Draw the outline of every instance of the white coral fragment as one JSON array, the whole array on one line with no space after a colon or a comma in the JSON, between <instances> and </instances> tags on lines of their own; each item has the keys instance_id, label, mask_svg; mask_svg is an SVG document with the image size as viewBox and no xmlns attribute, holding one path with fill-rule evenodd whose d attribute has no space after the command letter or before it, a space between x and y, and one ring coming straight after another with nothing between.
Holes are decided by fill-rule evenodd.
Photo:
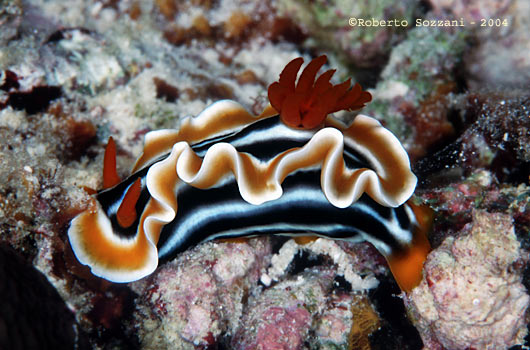
<instances>
[{"instance_id":1,"label":"white coral fragment","mask_svg":"<svg viewBox=\"0 0 530 350\"><path fill-rule=\"evenodd\" d=\"M281 248L277 254L273 255L270 266L266 274L261 275L261 279L264 284L269 285L271 279L278 280L285 274L288 267L300 248L316 255L328 255L337 266L337 272L345 278L352 286L352 290L356 290L360 291L374 288L378 286L378 281L372 274L363 278L359 274L355 269L356 264L353 257L345 252L335 241L321 238L303 245L298 245L294 239L287 241Z\"/></svg>"}]
</instances>

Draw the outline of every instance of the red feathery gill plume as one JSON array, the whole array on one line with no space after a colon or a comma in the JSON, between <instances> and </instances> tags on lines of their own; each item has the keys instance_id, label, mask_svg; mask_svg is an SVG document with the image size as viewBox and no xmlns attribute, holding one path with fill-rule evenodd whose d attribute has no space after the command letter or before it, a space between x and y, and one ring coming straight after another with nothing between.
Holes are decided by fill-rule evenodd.
<instances>
[{"instance_id":1,"label":"red feathery gill plume","mask_svg":"<svg viewBox=\"0 0 530 350\"><path fill-rule=\"evenodd\" d=\"M312 129L320 125L325 119L328 114L343 110L355 110L364 107L372 98L371 94L363 90L358 83L350 88L351 78L338 85L331 84L330 80L334 73L335 69L326 71L315 80L316 75L319 70L327 61L327 57L323 55L312 60L302 72L295 87L295 81L303 61L301 57L295 59L288 63L280 75L279 81L271 84L268 89L268 95L271 105L278 111L283 122L287 125L294 128Z\"/></svg>"}]
</instances>

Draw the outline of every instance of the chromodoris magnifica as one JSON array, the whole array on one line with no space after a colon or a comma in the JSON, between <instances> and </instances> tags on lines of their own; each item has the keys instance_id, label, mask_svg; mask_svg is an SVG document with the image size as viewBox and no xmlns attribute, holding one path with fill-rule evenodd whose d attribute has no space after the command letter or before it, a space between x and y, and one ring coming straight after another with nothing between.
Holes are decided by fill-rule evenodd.
<instances>
[{"instance_id":1,"label":"chromodoris magnifica","mask_svg":"<svg viewBox=\"0 0 530 350\"><path fill-rule=\"evenodd\" d=\"M162 130L149 132L145 138L144 150L127 179L120 181L115 168L115 143L110 139L106 151L103 181L105 189L97 193L93 205L72 220L68 232L71 247L80 262L89 266L93 274L115 282L128 282L140 279L152 273L161 261L166 261L193 246L212 239L246 237L268 234L295 236L315 236L356 242L365 240L373 244L386 259L400 287L408 292L420 281L423 262L430 249L424 227L414 207L406 203L414 191L417 180L411 170L408 155L396 137L373 118L358 114L349 127L328 114L336 111L358 109L372 98L357 84L350 88L350 80L334 86L329 81L335 70L328 70L315 80L317 72L326 61L326 56L320 56L308 64L295 85L297 74L303 62L301 58L291 61L281 73L279 81L270 85L268 92L271 104L260 116L252 116L237 102L225 100L214 103L197 116L183 119L179 130Z\"/></svg>"}]
</instances>

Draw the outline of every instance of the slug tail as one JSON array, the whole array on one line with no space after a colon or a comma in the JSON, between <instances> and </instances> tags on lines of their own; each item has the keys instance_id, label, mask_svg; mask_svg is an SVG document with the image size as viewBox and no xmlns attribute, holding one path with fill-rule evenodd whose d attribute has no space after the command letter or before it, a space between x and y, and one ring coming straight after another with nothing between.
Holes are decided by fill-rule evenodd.
<instances>
[{"instance_id":1,"label":"slug tail","mask_svg":"<svg viewBox=\"0 0 530 350\"><path fill-rule=\"evenodd\" d=\"M421 282L422 276L423 266L426 259L431 250L431 247L428 238L428 232L430 231L433 218L433 211L427 205L416 205L410 200L406 203L412 210L417 221L417 225L413 234L413 239L410 245L405 249L394 253L387 257L387 261L396 281L402 290L407 293L417 286Z\"/></svg>"}]
</instances>

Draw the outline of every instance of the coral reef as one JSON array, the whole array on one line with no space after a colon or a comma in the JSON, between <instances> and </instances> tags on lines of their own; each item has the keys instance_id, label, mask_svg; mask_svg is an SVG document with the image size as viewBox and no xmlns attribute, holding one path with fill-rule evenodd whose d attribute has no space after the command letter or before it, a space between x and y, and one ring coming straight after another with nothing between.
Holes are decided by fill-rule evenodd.
<instances>
[{"instance_id":1,"label":"coral reef","mask_svg":"<svg viewBox=\"0 0 530 350\"><path fill-rule=\"evenodd\" d=\"M355 297L343 292L339 290L329 295L327 302L322 311L319 318L316 321L314 332L315 337L311 339L311 347L317 349L333 349L339 347L345 347L350 341L347 337L353 333L348 329L348 325L352 324L353 314L351 306L355 298L361 299L360 303L359 314L365 310L362 306L367 306L369 312L371 309L371 305L362 304L364 296ZM367 339L368 333L362 333L361 326L355 329L361 330L359 339ZM371 327L374 323L369 319L367 323L370 332Z\"/></svg>"},{"instance_id":2,"label":"coral reef","mask_svg":"<svg viewBox=\"0 0 530 350\"><path fill-rule=\"evenodd\" d=\"M2 30L0 34L0 44L4 45L17 35L18 28L20 24L21 20L22 9L21 2L17 0L11 1L3 1L0 10L0 25L2 26Z\"/></svg>"},{"instance_id":3,"label":"coral reef","mask_svg":"<svg viewBox=\"0 0 530 350\"><path fill-rule=\"evenodd\" d=\"M416 9L419 5L417 1L412 0L398 2L383 0L370 1L366 0L353 2L342 1L338 0L305 2L286 0L280 0L278 5L279 13L287 17L295 18L300 27L311 39L304 44L309 47L318 47L333 51L350 64L367 69L384 64L389 51L393 45L401 40L406 32L406 28L398 26L385 27L372 25L362 26L352 26L348 23L350 17L366 20L394 20L411 22Z\"/></svg>"},{"instance_id":4,"label":"coral reef","mask_svg":"<svg viewBox=\"0 0 530 350\"><path fill-rule=\"evenodd\" d=\"M347 338L343 332L335 335L325 331L324 323L334 321L334 326L346 330L345 323L337 310L330 310L326 303L328 294L332 285L334 272L320 269L309 269L297 277L283 281L255 296L250 299L245 313L242 318L239 328L232 339L231 347L235 349L300 349L309 338L310 331L312 327L312 315L323 315L320 320L319 331L326 332L327 338L318 340L322 342L338 341L339 345L347 342Z\"/></svg>"},{"instance_id":5,"label":"coral reef","mask_svg":"<svg viewBox=\"0 0 530 350\"><path fill-rule=\"evenodd\" d=\"M23 348L39 343L40 348L145 349L269 348L302 349L503 349L518 344L530 346L527 334L530 233L530 134L529 59L528 0L335 1L163 0L64 1L8 0L0 2L0 274L0 325L0 348ZM302 55L306 62L324 53L343 76L334 76L333 85L351 75L374 95L362 113L375 116L401 140L410 154L419 183L414 201L428 205L435 211L430 241L435 248L425 267L425 280L410 295L400 294L381 255L369 244L336 243L323 240L311 242L258 238L243 242L214 242L197 247L162 266L150 278L129 284L113 284L91 275L75 258L66 237L69 220L91 204L90 189L100 189L104 146L111 134L117 142L118 175L125 176L142 149L143 136L150 130L178 127L182 117L197 115L209 104L223 98L235 99L256 115L268 104L267 87L276 79L287 62ZM415 27L414 19L449 19L462 17L465 21L491 19L494 27ZM408 19L409 27L350 27L348 18ZM336 115L349 123L356 113L340 112ZM495 26L495 19L508 20L508 25ZM407 312L417 329L407 321Z\"/></svg>"},{"instance_id":6,"label":"coral reef","mask_svg":"<svg viewBox=\"0 0 530 350\"><path fill-rule=\"evenodd\" d=\"M530 84L530 60L526 53L530 48L527 34L530 29L526 14L530 9L530 5L523 1L493 1L493 6L488 7L481 4L480 8L486 10L487 14L482 15L478 23L487 25L478 34L477 45L466 54L465 65L466 73L469 77L468 84L471 88L479 90L486 88L495 90L519 88L523 89ZM478 11L466 10L477 16ZM496 69L490 69L493 65Z\"/></svg>"},{"instance_id":7,"label":"coral reef","mask_svg":"<svg viewBox=\"0 0 530 350\"><path fill-rule=\"evenodd\" d=\"M521 282L521 271L516 267L524 264L528 257L521 256L520 245L515 236L511 217L507 215L475 211L471 224L464 227L458 238L449 237L433 252L429 256L424 269L425 275L420 285L405 299L414 322L420 330L426 349L462 349L466 348L489 349L505 348L522 343L527 333L525 322L526 310L530 302L530 298Z\"/></svg>"},{"instance_id":8,"label":"coral reef","mask_svg":"<svg viewBox=\"0 0 530 350\"><path fill-rule=\"evenodd\" d=\"M139 324L139 337L143 349L156 349L165 348L192 349L197 346L204 347L212 346L218 342L237 325L243 313L242 302L252 294L262 270L269 263L270 246L267 239L254 239L244 243L208 243L181 255L172 263L163 265L156 275L146 280L132 283L131 287L140 295L134 316Z\"/></svg>"},{"instance_id":9,"label":"coral reef","mask_svg":"<svg viewBox=\"0 0 530 350\"><path fill-rule=\"evenodd\" d=\"M528 137L530 122L526 116L528 108L528 97L517 95L484 94L470 93L461 97L458 106L460 110L460 136L450 143L415 164L415 171L420 177L420 186L415 193L439 213L431 237L438 245L449 232L457 232L470 221L473 208L490 211L503 211L514 217L516 228L521 232L529 231L528 220L529 190L527 185L529 164Z\"/></svg>"},{"instance_id":10,"label":"coral reef","mask_svg":"<svg viewBox=\"0 0 530 350\"><path fill-rule=\"evenodd\" d=\"M529 49L527 34L529 27L526 15L530 9L529 5L526 1L509 0L469 1L451 0L431 0L430 3L433 8L433 12L438 16L448 16L452 18L461 18L467 23L475 23L477 35L475 39L477 43L466 55L465 63L468 85L474 89L523 88L529 84L530 80L529 70L530 62L526 53ZM494 65L496 69L491 69Z\"/></svg>"},{"instance_id":11,"label":"coral reef","mask_svg":"<svg viewBox=\"0 0 530 350\"><path fill-rule=\"evenodd\" d=\"M449 118L451 96L457 89L457 78L454 74L463 53L467 33L466 29L449 31L438 28L426 27L417 27L407 32L407 38L394 48L387 64L381 74L381 79L376 86L373 95L374 103L368 105L364 113L375 115L386 122L386 126L399 136L412 159L416 159L425 155L430 148L454 134L454 128Z\"/></svg>"}]
</instances>

